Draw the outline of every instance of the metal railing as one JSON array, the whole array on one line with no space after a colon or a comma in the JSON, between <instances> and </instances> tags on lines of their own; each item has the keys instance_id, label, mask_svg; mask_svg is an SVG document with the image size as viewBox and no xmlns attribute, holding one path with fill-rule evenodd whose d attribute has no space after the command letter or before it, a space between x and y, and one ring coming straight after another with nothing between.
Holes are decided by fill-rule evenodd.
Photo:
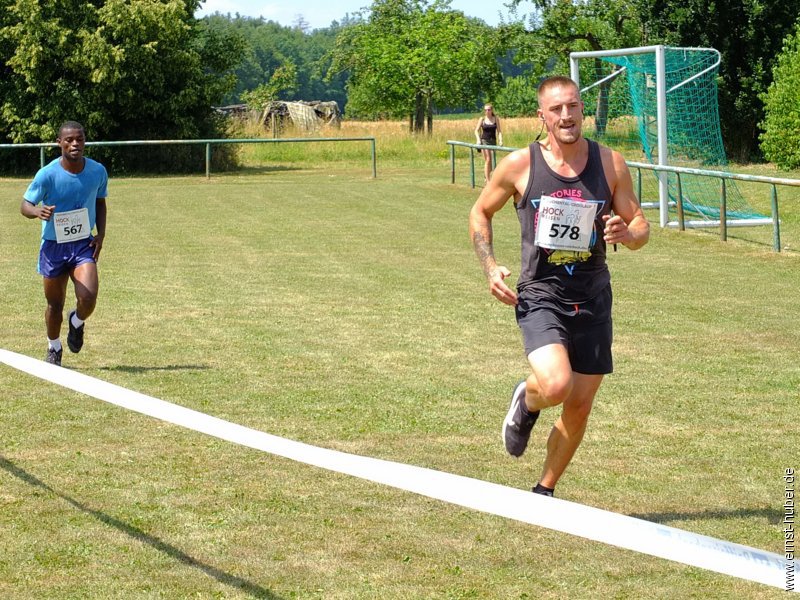
<instances>
[{"instance_id":1,"label":"metal railing","mask_svg":"<svg viewBox=\"0 0 800 600\"><path fill-rule=\"evenodd\" d=\"M727 211L727 181L740 181L767 184L771 186L770 198L771 212L771 219L758 219L752 220L752 224L765 224L771 221L773 230L773 251L781 252L780 224L777 186L800 187L800 180L793 179L751 175L682 167L663 166L627 161L628 166L637 170L637 196L641 203L641 170L672 173L676 174L677 180L677 197L683 199L681 179L681 174L715 178L720 179L720 216L718 223L721 241L727 241L727 230L729 226L741 226L750 224L748 219L729 219ZM678 216L677 227L684 231L687 225L691 227L704 226L701 222L686 222L682 201L674 201Z\"/></svg>"},{"instance_id":2,"label":"metal railing","mask_svg":"<svg viewBox=\"0 0 800 600\"><path fill-rule=\"evenodd\" d=\"M371 152L372 177L377 178L376 142L374 137L349 137L345 138L285 138L269 139L265 138L247 139L207 139L185 140L145 140L123 141L94 141L86 142L86 146L129 146L152 145L205 145L205 169L206 177L210 179L211 171L211 149L213 145L236 144L290 143L317 142L345 142L366 141L370 142ZM59 146L55 143L22 143L20 144L0 144L0 149L40 148L40 166L45 166L45 149Z\"/></svg>"},{"instance_id":3,"label":"metal railing","mask_svg":"<svg viewBox=\"0 0 800 600\"><path fill-rule=\"evenodd\" d=\"M517 149L500 146L484 145L448 140L447 143L450 147L451 177L451 183L455 183L455 146L461 146L470 148L470 165L471 187L475 188L475 156L471 149L487 149L492 150L492 168L496 167L496 151L500 151L511 152Z\"/></svg>"},{"instance_id":4,"label":"metal railing","mask_svg":"<svg viewBox=\"0 0 800 600\"><path fill-rule=\"evenodd\" d=\"M636 187L637 200L642 204L642 170L672 173L677 175L677 196L683 198L681 186L681 174L716 178L720 179L720 218L718 223L721 241L727 241L727 230L729 226L757 225L771 223L773 230L773 251L781 252L780 224L777 186L800 187L800 180L794 179L740 174L683 167L663 166L630 161L626 161L628 167L637 170ZM731 180L769 184L770 188L771 219L729 219L727 212L727 189L726 182ZM494 151L513 152L518 148L494 146L485 146L457 141L446 141L450 148L451 172L451 183L455 183L455 146L462 146L470 148L487 148ZM715 226L717 221L687 222L683 210L683 202L674 202L678 215L677 227L684 231L686 227ZM475 158L470 149L470 166L471 186L475 188Z\"/></svg>"}]
</instances>

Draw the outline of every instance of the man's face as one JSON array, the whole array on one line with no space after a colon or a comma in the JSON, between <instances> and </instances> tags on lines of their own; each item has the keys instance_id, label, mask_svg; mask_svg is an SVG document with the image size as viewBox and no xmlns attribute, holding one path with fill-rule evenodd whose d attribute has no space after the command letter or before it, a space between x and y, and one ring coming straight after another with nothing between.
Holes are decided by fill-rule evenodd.
<instances>
[{"instance_id":1,"label":"man's face","mask_svg":"<svg viewBox=\"0 0 800 600\"><path fill-rule=\"evenodd\" d=\"M80 160L83 156L85 144L85 132L81 129L66 128L61 131L59 136L56 140L60 147L62 152L62 157L68 160L75 161Z\"/></svg>"},{"instance_id":2,"label":"man's face","mask_svg":"<svg viewBox=\"0 0 800 600\"><path fill-rule=\"evenodd\" d=\"M580 99L578 91L574 86L558 85L549 88L544 91L539 100L540 107L537 112L544 120L547 130L559 144L572 144L578 141L581 137L583 118L583 103Z\"/></svg>"}]
</instances>

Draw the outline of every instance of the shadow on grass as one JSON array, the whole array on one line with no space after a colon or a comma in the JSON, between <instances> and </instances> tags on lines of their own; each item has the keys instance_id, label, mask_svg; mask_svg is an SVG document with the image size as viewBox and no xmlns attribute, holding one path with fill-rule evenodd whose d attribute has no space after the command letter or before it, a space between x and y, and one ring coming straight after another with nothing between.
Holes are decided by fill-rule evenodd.
<instances>
[{"instance_id":1,"label":"shadow on grass","mask_svg":"<svg viewBox=\"0 0 800 600\"><path fill-rule=\"evenodd\" d=\"M764 241L745 236L747 235L734 233L729 229L727 235L728 240L735 240L746 244L765 249L769 249L777 254L797 255L800 252L794 247L789 248L784 235L781 236L781 252L774 251L774 240ZM718 229L709 228L707 229L697 229L693 231L699 234L716 238L723 244L719 237L719 233Z\"/></svg>"},{"instance_id":2,"label":"shadow on grass","mask_svg":"<svg viewBox=\"0 0 800 600\"><path fill-rule=\"evenodd\" d=\"M768 508L738 508L740 509L722 510L711 510L695 512L673 512L651 513L641 513L631 514L628 516L661 524L665 524L676 521L717 520L743 518L765 518L772 524L776 524L780 523L784 516L783 511L778 509Z\"/></svg>"},{"instance_id":3,"label":"shadow on grass","mask_svg":"<svg viewBox=\"0 0 800 600\"><path fill-rule=\"evenodd\" d=\"M31 486L45 490L62 499L77 509L95 518L105 524L115 528L134 539L150 546L183 564L197 569L221 583L232 587L258 598L263 598L269 600L281 600L281 597L258 585L240 577L230 574L210 565L204 563L189 555L172 545L131 525L102 512L92 509L69 496L59 492L7 459L0 455L0 467L12 475Z\"/></svg>"},{"instance_id":4,"label":"shadow on grass","mask_svg":"<svg viewBox=\"0 0 800 600\"><path fill-rule=\"evenodd\" d=\"M243 165L232 171L221 172L216 174L212 173L212 175L221 175L226 174L237 175L260 174L264 174L276 172L287 172L307 170L308 167L291 166L281 165Z\"/></svg>"},{"instance_id":5,"label":"shadow on grass","mask_svg":"<svg viewBox=\"0 0 800 600\"><path fill-rule=\"evenodd\" d=\"M104 367L97 367L98 370L105 371L117 371L127 373L135 374L154 371L170 371L193 370L206 370L212 368L205 365L175 365L153 366L140 366L114 365L116 366Z\"/></svg>"},{"instance_id":6,"label":"shadow on grass","mask_svg":"<svg viewBox=\"0 0 800 600\"><path fill-rule=\"evenodd\" d=\"M766 242L756 240L739 235L728 233L727 237L730 239L737 240L749 244L771 250L777 254L774 250L774 241ZM783 235L780 242L782 246L780 252L782 254L796 255L798 252L797 248L789 248Z\"/></svg>"}]
</instances>

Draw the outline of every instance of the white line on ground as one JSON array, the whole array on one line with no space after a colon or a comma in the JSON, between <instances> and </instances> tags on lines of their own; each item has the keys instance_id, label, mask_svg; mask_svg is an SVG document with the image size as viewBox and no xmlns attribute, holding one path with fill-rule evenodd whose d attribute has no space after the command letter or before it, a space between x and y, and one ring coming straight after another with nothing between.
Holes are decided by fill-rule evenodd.
<instances>
[{"instance_id":1,"label":"white line on ground","mask_svg":"<svg viewBox=\"0 0 800 600\"><path fill-rule=\"evenodd\" d=\"M440 471L322 448L294 441L242 426L121 387L89 376L0 348L0 362L36 377L121 407L215 437L296 461L394 487L461 506L623 548L728 575L784 589L788 562L783 556L746 546L560 499L543 497L530 492ZM794 573L800 564L794 559Z\"/></svg>"}]
</instances>

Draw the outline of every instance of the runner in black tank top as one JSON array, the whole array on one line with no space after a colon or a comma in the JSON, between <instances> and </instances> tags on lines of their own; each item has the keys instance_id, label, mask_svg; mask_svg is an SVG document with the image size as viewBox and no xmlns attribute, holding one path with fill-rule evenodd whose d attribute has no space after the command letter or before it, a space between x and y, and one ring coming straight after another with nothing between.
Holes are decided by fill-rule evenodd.
<instances>
[{"instance_id":1,"label":"runner in black tank top","mask_svg":"<svg viewBox=\"0 0 800 600\"><path fill-rule=\"evenodd\" d=\"M497 122L488 123L484 118L481 122L481 136L480 134L481 143L485 145L497 145Z\"/></svg>"},{"instance_id":2,"label":"runner in black tank top","mask_svg":"<svg viewBox=\"0 0 800 600\"><path fill-rule=\"evenodd\" d=\"M498 145L503 146L502 130L499 119L495 113L491 104L487 104L484 108L485 115L477 122L474 133L475 134L476 144L493 146ZM490 179L494 161L494 151L487 149L480 150L484 160L484 183L488 183Z\"/></svg>"},{"instance_id":3,"label":"runner in black tank top","mask_svg":"<svg viewBox=\"0 0 800 600\"><path fill-rule=\"evenodd\" d=\"M582 137L583 105L577 85L567 77L547 77L538 88L538 115L548 133L546 142L515 151L502 160L470 212L470 235L493 296L514 308L531 369L527 377L514 388L502 430L506 451L517 458L525 452L533 427L542 410L559 405L563 408L547 439L546 456L539 481L532 491L550 496L582 440L596 394L606 373L612 372L611 283L606 261L606 244L620 243L635 251L649 239L649 225L638 204L629 170L621 154ZM511 270L497 263L494 255L492 218L513 196L521 228L521 270L516 292L506 282Z\"/></svg>"},{"instance_id":4,"label":"runner in black tank top","mask_svg":"<svg viewBox=\"0 0 800 600\"><path fill-rule=\"evenodd\" d=\"M528 290L569 303L581 303L596 296L610 283L610 276L606 263L606 246L602 233L604 226L602 217L610 213L612 199L602 164L599 147L595 141L587 140L589 147L588 163L578 177L567 177L557 174L549 167L542 154L540 143L530 144L530 167L528 185L522 197L516 204L517 213L521 226L522 253L518 292ZM593 204L596 209L592 241L588 252L560 250L548 250L534 244L540 198L544 195L583 201Z\"/></svg>"}]
</instances>

